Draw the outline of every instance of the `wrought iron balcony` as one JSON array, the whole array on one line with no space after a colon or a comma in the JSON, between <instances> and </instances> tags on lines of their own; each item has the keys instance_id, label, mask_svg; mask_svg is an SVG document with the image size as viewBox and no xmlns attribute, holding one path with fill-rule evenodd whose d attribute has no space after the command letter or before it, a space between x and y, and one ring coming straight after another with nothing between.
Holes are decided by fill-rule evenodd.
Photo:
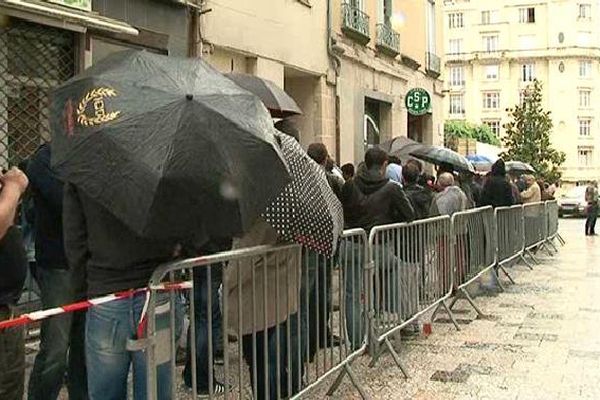
<instances>
[{"instance_id":1,"label":"wrought iron balcony","mask_svg":"<svg viewBox=\"0 0 600 400\"><path fill-rule=\"evenodd\" d=\"M429 75L434 77L435 78L439 77L441 73L441 61L440 57L433 53L427 51L426 56L426 71Z\"/></svg>"},{"instance_id":2,"label":"wrought iron balcony","mask_svg":"<svg viewBox=\"0 0 600 400\"><path fill-rule=\"evenodd\" d=\"M369 16L357 7L352 6L348 3L342 3L342 31L348 36L360 43L365 44L370 41L369 26Z\"/></svg>"},{"instance_id":3,"label":"wrought iron balcony","mask_svg":"<svg viewBox=\"0 0 600 400\"><path fill-rule=\"evenodd\" d=\"M377 38L376 45L379 50L389 54L394 57L399 54L400 50L400 34L393 30L389 25L385 24L377 24Z\"/></svg>"}]
</instances>

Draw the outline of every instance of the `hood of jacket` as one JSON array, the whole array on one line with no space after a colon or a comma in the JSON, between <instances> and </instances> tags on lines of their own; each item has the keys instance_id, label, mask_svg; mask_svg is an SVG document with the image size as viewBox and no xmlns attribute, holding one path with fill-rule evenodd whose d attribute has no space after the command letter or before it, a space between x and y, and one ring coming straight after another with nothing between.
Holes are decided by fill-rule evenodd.
<instances>
[{"instance_id":1,"label":"hood of jacket","mask_svg":"<svg viewBox=\"0 0 600 400\"><path fill-rule=\"evenodd\" d=\"M492 165L491 170L491 175L494 176L505 176L506 174L506 169L504 161L501 159L499 159Z\"/></svg>"},{"instance_id":2,"label":"hood of jacket","mask_svg":"<svg viewBox=\"0 0 600 400\"><path fill-rule=\"evenodd\" d=\"M385 186L389 181L389 179L381 174L380 170L376 169L368 169L364 163L359 166L357 174L354 179L355 183L361 192L366 195L373 193L379 190Z\"/></svg>"}]
</instances>

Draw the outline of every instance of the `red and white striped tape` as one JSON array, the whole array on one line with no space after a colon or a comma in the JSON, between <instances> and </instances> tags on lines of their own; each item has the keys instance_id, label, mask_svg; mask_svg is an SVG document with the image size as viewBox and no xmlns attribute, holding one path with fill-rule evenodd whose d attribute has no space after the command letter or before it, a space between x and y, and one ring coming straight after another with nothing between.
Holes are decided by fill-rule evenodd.
<instances>
[{"instance_id":1,"label":"red and white striped tape","mask_svg":"<svg viewBox=\"0 0 600 400\"><path fill-rule=\"evenodd\" d=\"M3 321L0 321L0 330L28 324L32 322L39 321L58 315L84 310L91 307L134 296L134 295L147 292L150 288L139 288L115 293L93 299L90 299L54 308L27 313L15 318ZM153 286L150 289L157 291L166 291L191 289L193 285L192 281L183 281L185 282L169 283Z\"/></svg>"}]
</instances>

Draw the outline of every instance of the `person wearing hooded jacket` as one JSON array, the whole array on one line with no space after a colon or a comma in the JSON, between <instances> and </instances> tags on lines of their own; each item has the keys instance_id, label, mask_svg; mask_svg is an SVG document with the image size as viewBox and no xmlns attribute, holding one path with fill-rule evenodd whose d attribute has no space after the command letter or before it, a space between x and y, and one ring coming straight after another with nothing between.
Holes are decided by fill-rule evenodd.
<instances>
[{"instance_id":1,"label":"person wearing hooded jacket","mask_svg":"<svg viewBox=\"0 0 600 400\"><path fill-rule=\"evenodd\" d=\"M507 178L505 164L503 159L499 159L492 165L490 173L483 188L481 199L481 205L485 206L489 205L493 207L511 206L515 204L515 200L513 194L513 190Z\"/></svg>"},{"instance_id":2,"label":"person wearing hooded jacket","mask_svg":"<svg viewBox=\"0 0 600 400\"><path fill-rule=\"evenodd\" d=\"M386 152L378 148L368 149L365 155L364 163L359 166L357 174L351 181L346 182L342 189L341 198L344 211L345 227L349 229L356 228L362 228L368 233L376 226L399 222L409 222L415 219L415 212L403 189L397 184L392 182L385 176L388 160ZM364 288L362 284L364 252L351 241L343 242L343 247L341 251L341 263L344 275L346 326L351 347L355 351L362 343L365 331L364 320L364 311L361 306ZM387 260L386 264L378 266L378 271L387 278L392 285L398 281L391 275L399 269L392 267L400 261L395 255L393 243L380 243L374 249L377 260ZM388 312L398 312L399 295L397 299L389 299L383 306ZM389 288L388 293L399 293L395 288Z\"/></svg>"}]
</instances>

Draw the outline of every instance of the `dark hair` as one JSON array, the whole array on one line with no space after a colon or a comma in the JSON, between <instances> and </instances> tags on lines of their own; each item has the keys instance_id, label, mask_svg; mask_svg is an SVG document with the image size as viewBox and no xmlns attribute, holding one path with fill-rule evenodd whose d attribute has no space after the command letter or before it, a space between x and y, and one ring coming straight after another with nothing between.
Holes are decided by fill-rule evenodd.
<instances>
[{"instance_id":1,"label":"dark hair","mask_svg":"<svg viewBox=\"0 0 600 400\"><path fill-rule=\"evenodd\" d=\"M418 160L414 159L409 159L406 163L406 165L414 165L418 170L421 174L423 167L422 163Z\"/></svg>"},{"instance_id":2,"label":"dark hair","mask_svg":"<svg viewBox=\"0 0 600 400\"><path fill-rule=\"evenodd\" d=\"M370 169L374 167L382 167L388 160L388 154L384 150L377 148L370 148L366 153L364 159L367 168Z\"/></svg>"},{"instance_id":3,"label":"dark hair","mask_svg":"<svg viewBox=\"0 0 600 400\"><path fill-rule=\"evenodd\" d=\"M388 160L390 164L393 164L402 165L401 159L396 156L392 155L388 155Z\"/></svg>"},{"instance_id":4,"label":"dark hair","mask_svg":"<svg viewBox=\"0 0 600 400\"><path fill-rule=\"evenodd\" d=\"M351 177L353 177L355 173L355 168L353 164L351 163L347 163L342 166L341 169L344 175Z\"/></svg>"},{"instance_id":5,"label":"dark hair","mask_svg":"<svg viewBox=\"0 0 600 400\"><path fill-rule=\"evenodd\" d=\"M322 143L313 143L308 146L307 152L310 158L314 160L317 164L323 165L327 161L328 157L328 152L326 146Z\"/></svg>"},{"instance_id":6,"label":"dark hair","mask_svg":"<svg viewBox=\"0 0 600 400\"><path fill-rule=\"evenodd\" d=\"M297 141L299 141L300 135L300 133L294 122L289 119L283 119L275 123L275 128L284 133L292 137Z\"/></svg>"},{"instance_id":7,"label":"dark hair","mask_svg":"<svg viewBox=\"0 0 600 400\"><path fill-rule=\"evenodd\" d=\"M420 172L417 166L413 163L408 163L403 167L402 172L402 174L403 178L406 183L411 184L416 183L420 175Z\"/></svg>"},{"instance_id":8,"label":"dark hair","mask_svg":"<svg viewBox=\"0 0 600 400\"><path fill-rule=\"evenodd\" d=\"M329 172L333 172L334 166L335 164L332 158L328 156L326 162L325 169Z\"/></svg>"}]
</instances>

